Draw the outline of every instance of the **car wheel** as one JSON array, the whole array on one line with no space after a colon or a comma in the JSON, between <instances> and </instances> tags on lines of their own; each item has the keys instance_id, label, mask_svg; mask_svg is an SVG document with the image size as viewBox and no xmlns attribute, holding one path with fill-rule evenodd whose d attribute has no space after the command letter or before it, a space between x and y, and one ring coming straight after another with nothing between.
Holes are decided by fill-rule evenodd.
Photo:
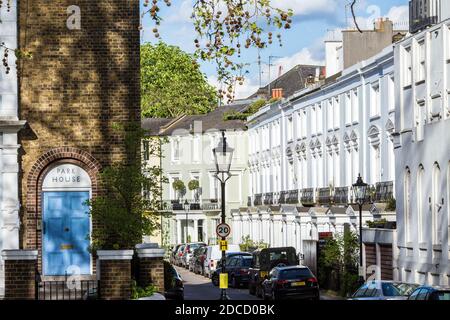
<instances>
[{"instance_id":1,"label":"car wheel","mask_svg":"<svg viewBox=\"0 0 450 320\"><path fill-rule=\"evenodd\" d=\"M255 293L255 289L254 287L250 282L248 286L250 296L251 295L255 295L256 291Z\"/></svg>"},{"instance_id":2,"label":"car wheel","mask_svg":"<svg viewBox=\"0 0 450 320\"><path fill-rule=\"evenodd\" d=\"M271 300L275 301L276 299L277 301L276 297L275 293L276 292L272 291Z\"/></svg>"},{"instance_id":3,"label":"car wheel","mask_svg":"<svg viewBox=\"0 0 450 320\"><path fill-rule=\"evenodd\" d=\"M218 277L214 276L212 276L212 281L213 285L217 287L218 285L219 287L219 282Z\"/></svg>"},{"instance_id":4,"label":"car wheel","mask_svg":"<svg viewBox=\"0 0 450 320\"><path fill-rule=\"evenodd\" d=\"M263 295L262 290L260 286L257 286L256 291L256 296L259 298L263 298Z\"/></svg>"}]
</instances>

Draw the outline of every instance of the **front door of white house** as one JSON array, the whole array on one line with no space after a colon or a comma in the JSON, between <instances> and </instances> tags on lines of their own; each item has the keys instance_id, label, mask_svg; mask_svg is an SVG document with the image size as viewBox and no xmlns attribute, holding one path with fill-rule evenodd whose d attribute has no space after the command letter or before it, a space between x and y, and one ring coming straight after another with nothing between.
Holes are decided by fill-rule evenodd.
<instances>
[{"instance_id":1,"label":"front door of white house","mask_svg":"<svg viewBox=\"0 0 450 320\"><path fill-rule=\"evenodd\" d=\"M43 274L50 276L59 276L69 274L75 274L86 275L91 274L91 256L89 251L90 241L90 230L91 226L88 206L87 202L90 198L91 182L87 173L80 167L70 164L63 164L55 167L48 173L44 180L42 198L42 237L43 241L42 250Z\"/></svg>"}]
</instances>

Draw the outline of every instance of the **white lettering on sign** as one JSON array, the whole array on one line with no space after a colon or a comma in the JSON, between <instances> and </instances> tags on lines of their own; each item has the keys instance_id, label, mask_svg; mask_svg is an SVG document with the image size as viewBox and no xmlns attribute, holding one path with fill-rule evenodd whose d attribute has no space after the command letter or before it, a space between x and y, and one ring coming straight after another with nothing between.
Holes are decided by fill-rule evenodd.
<instances>
[{"instance_id":1,"label":"white lettering on sign","mask_svg":"<svg viewBox=\"0 0 450 320\"><path fill-rule=\"evenodd\" d=\"M67 7L67 13L69 16L66 21L66 25L69 30L80 30L81 28L81 10L79 6L74 5Z\"/></svg>"},{"instance_id":2,"label":"white lettering on sign","mask_svg":"<svg viewBox=\"0 0 450 320\"><path fill-rule=\"evenodd\" d=\"M64 164L55 167L47 174L44 180L43 189L67 189L71 188L82 189L86 189L91 188L91 181L89 176L86 171L79 167L71 164Z\"/></svg>"}]
</instances>

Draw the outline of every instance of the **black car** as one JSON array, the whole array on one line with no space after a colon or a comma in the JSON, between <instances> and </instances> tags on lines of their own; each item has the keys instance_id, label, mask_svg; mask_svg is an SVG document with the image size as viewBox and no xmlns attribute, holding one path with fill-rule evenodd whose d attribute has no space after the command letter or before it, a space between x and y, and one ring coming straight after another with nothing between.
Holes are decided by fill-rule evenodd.
<instances>
[{"instance_id":1,"label":"black car","mask_svg":"<svg viewBox=\"0 0 450 320\"><path fill-rule=\"evenodd\" d=\"M421 286L416 289L408 298L408 300L422 300L437 301L441 300L446 301L450 301L450 288L445 288L430 286Z\"/></svg>"},{"instance_id":2,"label":"black car","mask_svg":"<svg viewBox=\"0 0 450 320\"><path fill-rule=\"evenodd\" d=\"M299 261L294 247L278 247L276 248L268 248L257 250L253 252L253 259L251 268L249 270L249 285L248 283L249 294L258 296L262 298L263 296L262 291L262 283L268 276L270 271L275 267L295 266L299 264Z\"/></svg>"},{"instance_id":3,"label":"black car","mask_svg":"<svg viewBox=\"0 0 450 320\"><path fill-rule=\"evenodd\" d=\"M164 291L165 289L164 295L166 299L177 300L184 300L184 288L183 281L181 277L174 267L168 262L164 260Z\"/></svg>"},{"instance_id":4,"label":"black car","mask_svg":"<svg viewBox=\"0 0 450 320\"><path fill-rule=\"evenodd\" d=\"M320 299L319 288L317 279L313 274L308 267L302 266L291 266L289 267L276 267L270 271L268 278L262 282L263 290L263 295L264 299L270 299L274 300L285 299L301 299L318 300Z\"/></svg>"},{"instance_id":5,"label":"black car","mask_svg":"<svg viewBox=\"0 0 450 320\"><path fill-rule=\"evenodd\" d=\"M225 269L228 274L229 283L235 287L239 284L248 282L248 268L251 266L252 256L250 253L238 252L233 253L226 253L226 260ZM219 282L220 274L222 271L221 263L220 261L217 268L214 272L211 278L212 282L215 286L219 286ZM249 260L241 261L239 260L243 258L251 259ZM241 274L242 270L246 270L245 273L247 274ZM241 269L238 264L244 265ZM232 277L235 277L233 284ZM249 264L248 267L245 267L246 264ZM233 265L230 264L233 263Z\"/></svg>"}]
</instances>

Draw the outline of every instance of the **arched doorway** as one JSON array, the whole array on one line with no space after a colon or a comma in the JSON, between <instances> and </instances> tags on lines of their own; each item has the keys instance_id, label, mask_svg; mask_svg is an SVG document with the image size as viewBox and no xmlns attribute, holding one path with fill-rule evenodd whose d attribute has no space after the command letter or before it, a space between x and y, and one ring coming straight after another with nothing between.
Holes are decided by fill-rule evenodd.
<instances>
[{"instance_id":1,"label":"arched doorway","mask_svg":"<svg viewBox=\"0 0 450 320\"><path fill-rule=\"evenodd\" d=\"M59 276L76 273L82 275L92 274L92 260L89 250L90 242L91 224L87 202L92 197L92 183L88 173L82 168L72 163L56 163L45 175L42 186L42 270L45 276Z\"/></svg>"}]
</instances>

